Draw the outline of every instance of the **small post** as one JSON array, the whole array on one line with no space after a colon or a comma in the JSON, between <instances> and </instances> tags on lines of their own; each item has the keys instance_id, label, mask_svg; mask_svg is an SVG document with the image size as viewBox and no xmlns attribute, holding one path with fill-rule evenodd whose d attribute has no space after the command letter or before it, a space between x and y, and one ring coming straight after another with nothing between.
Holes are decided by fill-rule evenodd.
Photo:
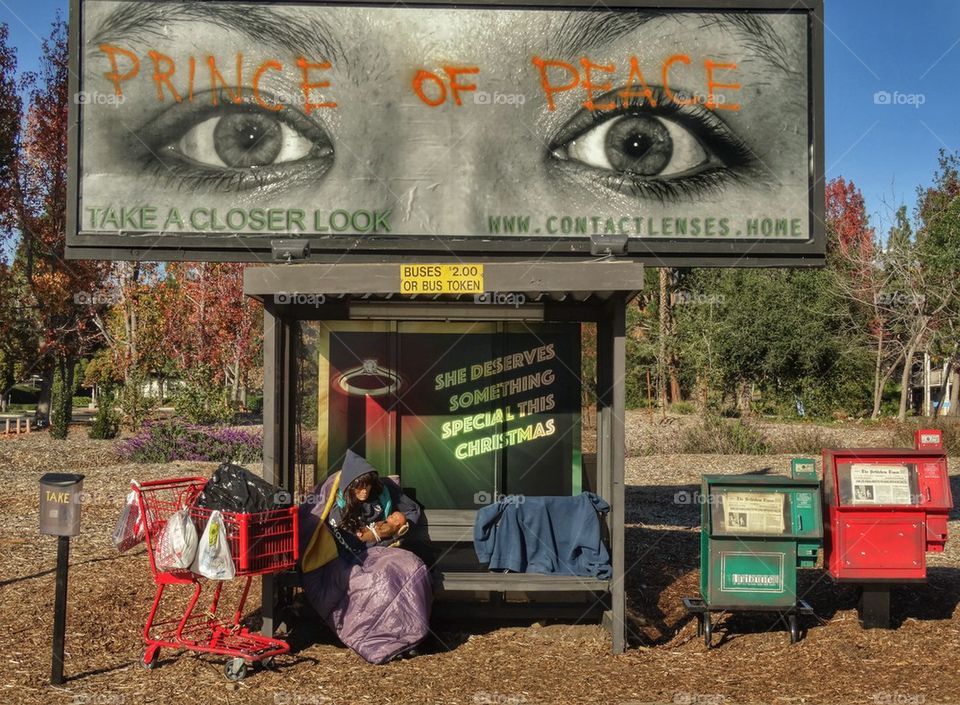
<instances>
[{"instance_id":1,"label":"small post","mask_svg":"<svg viewBox=\"0 0 960 705\"><path fill-rule=\"evenodd\" d=\"M864 584L861 588L861 594L858 612L863 628L868 629L878 628L883 629L889 629L891 624L890 619L890 586L885 584Z\"/></svg>"},{"instance_id":2,"label":"small post","mask_svg":"<svg viewBox=\"0 0 960 705\"><path fill-rule=\"evenodd\" d=\"M79 535L83 475L72 473L47 473L40 478L40 534L58 536L56 571L56 586L54 612L51 672L51 685L62 685L64 681L64 661L69 553L69 537Z\"/></svg>"},{"instance_id":3,"label":"small post","mask_svg":"<svg viewBox=\"0 0 960 705\"><path fill-rule=\"evenodd\" d=\"M28 417L26 420L25 418L26 428L26 432L28 435L31 431L31 421Z\"/></svg>"},{"instance_id":4,"label":"small post","mask_svg":"<svg viewBox=\"0 0 960 705\"><path fill-rule=\"evenodd\" d=\"M64 661L68 573L70 536L59 536L57 548L56 587L52 655L51 684L61 686L64 682Z\"/></svg>"}]
</instances>

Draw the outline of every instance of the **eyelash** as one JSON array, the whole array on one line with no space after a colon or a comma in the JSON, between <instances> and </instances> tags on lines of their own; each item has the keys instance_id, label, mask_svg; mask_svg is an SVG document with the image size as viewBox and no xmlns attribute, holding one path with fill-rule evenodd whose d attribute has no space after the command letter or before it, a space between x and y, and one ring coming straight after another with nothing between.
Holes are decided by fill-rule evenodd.
<instances>
[{"instance_id":1,"label":"eyelash","mask_svg":"<svg viewBox=\"0 0 960 705\"><path fill-rule=\"evenodd\" d=\"M613 173L600 177L603 186L639 199L647 199L656 200L661 203L674 203L684 200L695 200L699 196L710 196L719 194L730 180L741 180L740 176L721 167L697 174L673 179L653 180L646 180L628 173Z\"/></svg>"},{"instance_id":2,"label":"eyelash","mask_svg":"<svg viewBox=\"0 0 960 705\"><path fill-rule=\"evenodd\" d=\"M196 190L201 188L213 191L237 191L266 185L262 174L258 171L234 169L212 169L200 165L190 164L177 157L166 159L162 156L150 154L145 158L142 167L142 172L159 179L166 179L165 188L175 183L177 190ZM248 183L252 180L257 183Z\"/></svg>"},{"instance_id":3,"label":"eyelash","mask_svg":"<svg viewBox=\"0 0 960 705\"><path fill-rule=\"evenodd\" d=\"M600 186L637 198L657 200L661 203L695 199L699 196L719 194L728 183L742 181L756 170L758 163L756 158L745 144L728 130L722 121L711 111L700 105L682 106L672 101L660 86L650 86L655 105L650 105L643 99L632 97L624 104L616 94L624 88L618 88L594 99L595 104L615 102L617 107L592 111L582 110L563 126L548 148L547 159L567 169L575 169L577 173L586 175ZM702 144L712 157L718 156L722 164L691 175L663 179L644 177L628 172L617 172L601 169L555 156L556 152L596 127L611 119L631 114L636 115L650 115L673 119Z\"/></svg>"}]
</instances>

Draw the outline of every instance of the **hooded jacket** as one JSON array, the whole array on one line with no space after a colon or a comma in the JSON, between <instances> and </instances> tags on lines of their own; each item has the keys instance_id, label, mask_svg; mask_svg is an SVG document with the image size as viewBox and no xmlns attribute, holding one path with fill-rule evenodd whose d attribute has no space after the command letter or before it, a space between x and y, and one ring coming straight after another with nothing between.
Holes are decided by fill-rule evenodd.
<instances>
[{"instance_id":1,"label":"hooded jacket","mask_svg":"<svg viewBox=\"0 0 960 705\"><path fill-rule=\"evenodd\" d=\"M340 476L338 495L328 517L327 521L337 540L341 555L351 552L355 555L377 542L366 544L353 533L339 530L350 486L360 477L369 473L380 474L366 459L351 450L347 450ZM402 492L401 488L392 479L379 477L384 489L379 497L370 497L360 504L360 519L363 526L376 521L383 521L394 511L401 511L410 523L414 524L419 520L421 512L420 507ZM385 539L388 544L396 539Z\"/></svg>"}]
</instances>

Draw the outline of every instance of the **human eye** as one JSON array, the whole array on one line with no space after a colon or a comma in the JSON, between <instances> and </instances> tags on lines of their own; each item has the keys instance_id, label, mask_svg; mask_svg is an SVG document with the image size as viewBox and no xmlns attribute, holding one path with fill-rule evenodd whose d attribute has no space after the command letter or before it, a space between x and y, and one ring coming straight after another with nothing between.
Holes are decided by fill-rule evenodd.
<instances>
[{"instance_id":1,"label":"human eye","mask_svg":"<svg viewBox=\"0 0 960 705\"><path fill-rule=\"evenodd\" d=\"M660 89L651 89L654 100L634 99L622 101L615 90L594 100L597 105L614 104L611 108L591 111L581 110L560 130L548 149L549 159L561 168L581 178L589 178L603 186L627 195L664 201L691 200L705 193L719 192L728 183L742 180L758 169L758 161L749 148L714 112L698 104L680 104Z\"/></svg>"},{"instance_id":2,"label":"human eye","mask_svg":"<svg viewBox=\"0 0 960 705\"><path fill-rule=\"evenodd\" d=\"M181 189L206 189L218 191L240 191L301 178L318 179L334 165L334 150L331 138L324 126L293 107L273 111L251 102L235 103L226 98L214 106L208 95L197 94L192 105L184 103L174 105L146 124L140 132L151 137L142 141L144 168L171 186Z\"/></svg>"}]
</instances>

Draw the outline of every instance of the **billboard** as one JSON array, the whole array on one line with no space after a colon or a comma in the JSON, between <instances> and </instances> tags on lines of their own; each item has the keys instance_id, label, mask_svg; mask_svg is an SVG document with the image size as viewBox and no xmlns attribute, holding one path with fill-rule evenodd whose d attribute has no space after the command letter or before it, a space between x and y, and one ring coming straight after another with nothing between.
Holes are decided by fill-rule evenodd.
<instances>
[{"instance_id":1,"label":"billboard","mask_svg":"<svg viewBox=\"0 0 960 705\"><path fill-rule=\"evenodd\" d=\"M348 448L362 455L383 474L399 474L404 488L428 509L477 509L504 494L538 495L574 495L582 490L580 431L580 326L576 323L469 323L352 321L318 323L318 406L317 465L320 478L339 469Z\"/></svg>"},{"instance_id":2,"label":"billboard","mask_svg":"<svg viewBox=\"0 0 960 705\"><path fill-rule=\"evenodd\" d=\"M348 257L515 256L583 257L597 238L626 242L626 253L658 263L730 264L772 261L816 263L823 256L822 41L819 0L627 2L610 7L526 3L379 5L369 3L205 2L73 0L71 14L73 118L68 241L71 256L177 259L269 260L272 240L307 239L313 260Z\"/></svg>"}]
</instances>

